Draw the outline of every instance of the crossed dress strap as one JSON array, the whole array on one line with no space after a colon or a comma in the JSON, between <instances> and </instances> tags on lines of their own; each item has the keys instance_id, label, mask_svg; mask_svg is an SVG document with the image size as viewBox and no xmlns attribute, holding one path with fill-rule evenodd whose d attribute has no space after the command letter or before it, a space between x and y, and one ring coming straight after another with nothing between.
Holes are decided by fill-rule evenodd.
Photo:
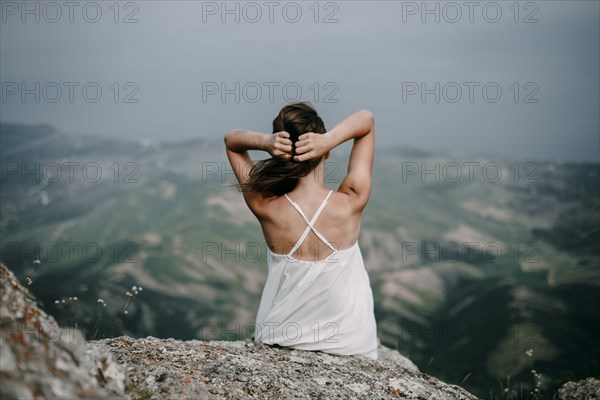
<instances>
[{"instance_id":1,"label":"crossed dress strap","mask_svg":"<svg viewBox=\"0 0 600 400\"><path fill-rule=\"evenodd\" d=\"M319 239L327 246L332 250L333 254L338 251L323 237L323 235L314 228L314 224L327 203L329 198L334 191L330 190L326 197L320 205L316 212L310 221L308 219L297 203L295 202L286 194L285 195L286 198L290 203L299 213L307 224L307 227L298 241L292 249L288 254L288 257L292 258L292 256L297 250L301 245L306 238L310 231L312 230Z\"/></svg>"}]
</instances>

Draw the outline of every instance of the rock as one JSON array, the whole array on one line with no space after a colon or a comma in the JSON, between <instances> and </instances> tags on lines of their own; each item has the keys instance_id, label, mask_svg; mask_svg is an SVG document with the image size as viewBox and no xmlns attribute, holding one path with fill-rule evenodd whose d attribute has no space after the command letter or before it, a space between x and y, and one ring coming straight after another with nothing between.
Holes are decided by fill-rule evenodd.
<instances>
[{"instance_id":1,"label":"rock","mask_svg":"<svg viewBox=\"0 0 600 400\"><path fill-rule=\"evenodd\" d=\"M562 385L558 392L558 396L559 400L600 400L600 380L591 377L586 379L575 382L568 382Z\"/></svg>"},{"instance_id":2,"label":"rock","mask_svg":"<svg viewBox=\"0 0 600 400\"><path fill-rule=\"evenodd\" d=\"M133 398L139 398L146 394L148 399L158 399L166 397L191 399L198 398L225 399L253 398L282 399L311 398L352 398L449 399L477 399L471 394L457 386L447 384L435 378L419 372L412 362L393 350L380 345L379 352L382 356L376 361L360 357L337 356L319 352L312 352L241 341L211 341L160 339L151 337L137 339L124 336L93 342L107 347L119 363L127 365L128 376L127 381L129 395Z\"/></svg>"},{"instance_id":3,"label":"rock","mask_svg":"<svg viewBox=\"0 0 600 400\"><path fill-rule=\"evenodd\" d=\"M388 348L379 344L378 351L378 360L387 360L395 363L406 369L413 370L418 372L419 370L417 366L409 359L400 354L399 352Z\"/></svg>"},{"instance_id":4,"label":"rock","mask_svg":"<svg viewBox=\"0 0 600 400\"><path fill-rule=\"evenodd\" d=\"M0 397L4 400L30 398L103 398L126 399L123 368L112 360L112 355L105 348L94 353L86 343L80 330L69 328L60 328L54 319L39 308L33 296L4 265L0 264L0 319L2 336L0 340L0 376L2 383L0 387Z\"/></svg>"}]
</instances>

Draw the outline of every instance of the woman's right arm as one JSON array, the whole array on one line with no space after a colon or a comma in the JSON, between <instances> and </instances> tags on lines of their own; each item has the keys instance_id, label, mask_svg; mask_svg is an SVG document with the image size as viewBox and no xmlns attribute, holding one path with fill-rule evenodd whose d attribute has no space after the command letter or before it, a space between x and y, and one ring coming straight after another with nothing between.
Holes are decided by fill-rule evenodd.
<instances>
[{"instance_id":1,"label":"woman's right arm","mask_svg":"<svg viewBox=\"0 0 600 400\"><path fill-rule=\"evenodd\" d=\"M367 204L371 191L371 180L374 151L374 116L369 110L360 110L345 119L325 134L308 133L300 136L296 148L296 154L294 158L298 161L319 157L347 140L354 139L352 150L350 156L347 175L337 191L350 195L357 211L362 210Z\"/></svg>"}]
</instances>

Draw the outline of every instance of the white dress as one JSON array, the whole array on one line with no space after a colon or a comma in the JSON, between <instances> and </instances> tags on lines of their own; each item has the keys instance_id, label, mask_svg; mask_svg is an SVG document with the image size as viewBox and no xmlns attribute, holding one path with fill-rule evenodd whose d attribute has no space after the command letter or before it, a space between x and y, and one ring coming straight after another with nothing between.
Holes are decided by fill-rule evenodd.
<instances>
[{"instance_id":1,"label":"white dress","mask_svg":"<svg viewBox=\"0 0 600 400\"><path fill-rule=\"evenodd\" d=\"M314 224L325 206L332 192L331 190L309 222L298 204L285 195L289 202L300 214L308 225L302 236L287 255L273 253L269 248L268 255L268 276L263 292L256 320L254 341L264 343L341 355L357 355L377 360L377 341L373 297L369 279L358 243L347 249L337 250L314 228ZM333 252L324 259L316 262L298 260L292 257L309 233L311 229Z\"/></svg>"}]
</instances>

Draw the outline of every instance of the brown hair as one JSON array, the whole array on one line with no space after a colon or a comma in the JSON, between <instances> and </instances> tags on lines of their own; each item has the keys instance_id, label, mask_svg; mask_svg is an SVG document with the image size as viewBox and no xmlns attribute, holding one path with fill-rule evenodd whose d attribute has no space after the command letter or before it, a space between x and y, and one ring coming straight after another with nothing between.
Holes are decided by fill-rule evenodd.
<instances>
[{"instance_id":1,"label":"brown hair","mask_svg":"<svg viewBox=\"0 0 600 400\"><path fill-rule=\"evenodd\" d=\"M248 183L240 185L241 190L259 192L267 196L280 196L293 190L297 184L299 178L306 176L321 162L322 157L301 162L290 159L285 159L274 157L269 159L258 161L250 171ZM295 154L295 144L299 136L307 132L326 133L324 123L313 106L305 101L284 106L273 121L273 133L284 131L289 133L292 144L292 153Z\"/></svg>"}]
</instances>

